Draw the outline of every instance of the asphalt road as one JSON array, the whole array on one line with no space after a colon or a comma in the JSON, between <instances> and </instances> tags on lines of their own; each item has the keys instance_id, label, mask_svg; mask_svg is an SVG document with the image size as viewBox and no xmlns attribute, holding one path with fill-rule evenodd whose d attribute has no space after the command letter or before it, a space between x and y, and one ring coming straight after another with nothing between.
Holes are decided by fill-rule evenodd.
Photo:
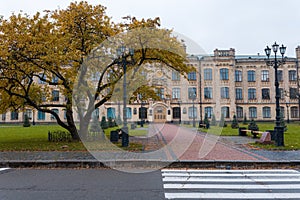
<instances>
[{"instance_id":1,"label":"asphalt road","mask_svg":"<svg viewBox=\"0 0 300 200\"><path fill-rule=\"evenodd\" d=\"M148 200L153 200L164 199L162 179L161 172L159 171L148 173L126 173L108 169L82 169L78 170L74 169L52 169L48 170L44 169L39 170L35 169L10 169L8 170L0 171L0 199L3 200L84 200L100 200L109 199L116 200L120 199L141 200L143 199Z\"/></svg>"}]
</instances>

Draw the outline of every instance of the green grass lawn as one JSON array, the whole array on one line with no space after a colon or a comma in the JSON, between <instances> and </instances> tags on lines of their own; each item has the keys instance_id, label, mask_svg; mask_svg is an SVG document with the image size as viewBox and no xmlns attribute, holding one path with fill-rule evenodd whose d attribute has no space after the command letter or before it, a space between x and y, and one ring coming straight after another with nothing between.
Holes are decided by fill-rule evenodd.
<instances>
[{"instance_id":1,"label":"green grass lawn","mask_svg":"<svg viewBox=\"0 0 300 200\"><path fill-rule=\"evenodd\" d=\"M272 149L276 149L295 150L299 150L300 148L300 126L299 122L293 122L295 123L286 124L288 129L284 134L284 139L285 147L277 147L274 145L267 145L251 144L261 148ZM229 123L228 126L223 128L222 131L220 127L211 127L211 129L209 129L209 133L214 133L219 135L221 130L221 136L238 136L238 129L232 129L230 125ZM275 123L257 123L258 126L260 131L273 130L274 128ZM245 125L241 123L238 125L241 127L248 127L248 125ZM201 131L207 132L207 130L205 129L201 129ZM249 136L250 137L253 135Z\"/></svg>"},{"instance_id":2,"label":"green grass lawn","mask_svg":"<svg viewBox=\"0 0 300 200\"><path fill-rule=\"evenodd\" d=\"M48 131L65 130L61 127L57 125L37 125L25 128L21 125L0 125L0 151L87 151L82 142L48 142ZM145 130L140 130L138 129L134 130L130 130L130 135L138 136L143 135L148 132ZM139 144L130 143L130 147L123 149L126 150L135 150L142 149L142 146ZM111 130L115 128L106 129L105 134L109 138L110 129ZM121 147L121 144L117 143L116 146Z\"/></svg>"}]
</instances>

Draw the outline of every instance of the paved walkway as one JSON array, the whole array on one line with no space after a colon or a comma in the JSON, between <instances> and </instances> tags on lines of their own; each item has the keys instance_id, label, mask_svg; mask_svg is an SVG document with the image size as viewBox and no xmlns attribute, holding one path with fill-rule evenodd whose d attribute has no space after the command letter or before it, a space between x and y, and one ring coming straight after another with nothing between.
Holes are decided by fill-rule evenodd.
<instances>
[{"instance_id":1,"label":"paved walkway","mask_svg":"<svg viewBox=\"0 0 300 200\"><path fill-rule=\"evenodd\" d=\"M217 160L240 161L247 160L252 161L290 160L300 160L300 151L270 151L250 148L247 144L256 141L249 137L236 136L228 137L219 137L211 135L212 134L199 133L194 129L190 129L169 124L159 124L157 125L150 125L149 130L149 137L145 138L131 138L131 141L138 140L144 144L144 151L137 154L131 152L128 158L133 159L149 159L148 155L153 155L150 159L155 158L163 161L194 160ZM0 161L19 160L83 160L95 160L94 156L87 152L75 152L0 152ZM116 158L124 159L123 155ZM109 156L113 155L111 151L108 155Z\"/></svg>"}]
</instances>

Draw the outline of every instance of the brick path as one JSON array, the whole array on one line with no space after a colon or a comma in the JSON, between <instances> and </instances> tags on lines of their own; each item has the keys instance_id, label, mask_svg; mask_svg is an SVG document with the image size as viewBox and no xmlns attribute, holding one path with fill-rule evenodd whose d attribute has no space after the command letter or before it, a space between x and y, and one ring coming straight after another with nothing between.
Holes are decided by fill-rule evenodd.
<instances>
[{"instance_id":1,"label":"brick path","mask_svg":"<svg viewBox=\"0 0 300 200\"><path fill-rule=\"evenodd\" d=\"M201 133L197 133L197 131L190 129L169 124L160 124L152 126L156 126L156 130L159 134L159 139L164 142L164 144L168 146L166 154L168 154L167 158L175 160L269 160L263 156L254 153L246 149L235 146L221 142L219 137L207 134Z\"/></svg>"}]
</instances>

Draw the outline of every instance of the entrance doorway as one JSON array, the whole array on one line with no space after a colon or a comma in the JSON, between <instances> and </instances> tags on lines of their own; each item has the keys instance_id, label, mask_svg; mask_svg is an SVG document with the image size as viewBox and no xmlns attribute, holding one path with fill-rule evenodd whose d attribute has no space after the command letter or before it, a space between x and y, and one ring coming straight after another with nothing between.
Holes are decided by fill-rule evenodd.
<instances>
[{"instance_id":1,"label":"entrance doorway","mask_svg":"<svg viewBox=\"0 0 300 200\"><path fill-rule=\"evenodd\" d=\"M166 122L166 118L167 110L164 106L158 106L154 108L154 122L157 123L164 123Z\"/></svg>"}]
</instances>

